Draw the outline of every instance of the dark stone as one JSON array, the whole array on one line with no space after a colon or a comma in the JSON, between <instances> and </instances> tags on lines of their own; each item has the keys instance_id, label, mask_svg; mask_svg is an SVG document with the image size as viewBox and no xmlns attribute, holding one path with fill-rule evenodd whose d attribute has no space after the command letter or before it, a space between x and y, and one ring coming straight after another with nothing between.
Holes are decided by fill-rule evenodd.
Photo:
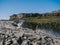
<instances>
[{"instance_id":1,"label":"dark stone","mask_svg":"<svg viewBox=\"0 0 60 45\"><path fill-rule=\"evenodd\" d=\"M17 41L18 44L21 45L23 41L21 36L20 38L19 36L19 39Z\"/></svg>"},{"instance_id":2,"label":"dark stone","mask_svg":"<svg viewBox=\"0 0 60 45\"><path fill-rule=\"evenodd\" d=\"M38 39L41 40L42 40L42 38Z\"/></svg>"},{"instance_id":3,"label":"dark stone","mask_svg":"<svg viewBox=\"0 0 60 45\"><path fill-rule=\"evenodd\" d=\"M29 45L34 45L29 41L26 43Z\"/></svg>"},{"instance_id":4,"label":"dark stone","mask_svg":"<svg viewBox=\"0 0 60 45\"><path fill-rule=\"evenodd\" d=\"M13 44L13 43L12 39L10 42L11 43L6 45L9 45Z\"/></svg>"}]
</instances>

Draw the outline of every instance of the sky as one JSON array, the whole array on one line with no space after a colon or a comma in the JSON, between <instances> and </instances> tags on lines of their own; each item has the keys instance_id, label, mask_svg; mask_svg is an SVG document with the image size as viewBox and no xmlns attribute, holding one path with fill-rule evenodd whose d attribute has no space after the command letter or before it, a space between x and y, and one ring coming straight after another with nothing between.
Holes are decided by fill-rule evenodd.
<instances>
[{"instance_id":1,"label":"sky","mask_svg":"<svg viewBox=\"0 0 60 45\"><path fill-rule=\"evenodd\" d=\"M50 12L56 10L60 10L60 0L0 0L0 19L9 19L9 15L10 16L14 14L25 13L43 13Z\"/></svg>"}]
</instances>

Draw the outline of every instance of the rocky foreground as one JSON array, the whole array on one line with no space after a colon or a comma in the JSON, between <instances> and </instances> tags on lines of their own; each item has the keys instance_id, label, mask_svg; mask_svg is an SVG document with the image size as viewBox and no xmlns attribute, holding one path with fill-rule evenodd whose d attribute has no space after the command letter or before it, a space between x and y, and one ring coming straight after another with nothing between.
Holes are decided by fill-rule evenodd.
<instances>
[{"instance_id":1,"label":"rocky foreground","mask_svg":"<svg viewBox=\"0 0 60 45\"><path fill-rule=\"evenodd\" d=\"M7 23L3 21L2 23L0 20L0 45L60 45L60 38L55 37L51 35L47 34L44 33L39 30L37 30L33 31L32 29L24 28L16 26L14 26L12 25L12 21L11 23L7 21ZM4 22L4 26L3 24Z\"/></svg>"}]
</instances>

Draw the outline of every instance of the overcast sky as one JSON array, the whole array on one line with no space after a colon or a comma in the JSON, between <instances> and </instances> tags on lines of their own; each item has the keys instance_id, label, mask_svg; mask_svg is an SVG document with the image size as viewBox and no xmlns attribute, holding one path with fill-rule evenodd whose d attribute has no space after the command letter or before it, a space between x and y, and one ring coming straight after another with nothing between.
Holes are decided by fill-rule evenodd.
<instances>
[{"instance_id":1,"label":"overcast sky","mask_svg":"<svg viewBox=\"0 0 60 45\"><path fill-rule=\"evenodd\" d=\"M10 15L14 14L23 13L42 13L49 12L55 10L59 10L60 8L60 1L58 0L0 0L0 19L8 19Z\"/></svg>"}]
</instances>

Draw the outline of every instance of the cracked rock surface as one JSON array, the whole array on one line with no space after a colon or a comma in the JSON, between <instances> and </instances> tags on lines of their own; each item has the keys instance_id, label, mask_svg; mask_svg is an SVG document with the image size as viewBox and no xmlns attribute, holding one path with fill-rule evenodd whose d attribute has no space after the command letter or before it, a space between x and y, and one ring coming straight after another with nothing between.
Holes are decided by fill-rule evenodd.
<instances>
[{"instance_id":1,"label":"cracked rock surface","mask_svg":"<svg viewBox=\"0 0 60 45\"><path fill-rule=\"evenodd\" d=\"M28 29L28 28L19 28L11 25L10 23L7 23L9 25L9 27L6 26L2 26L2 28L0 28L0 45L60 45L60 38L55 37L48 34L46 34L40 31L40 30L32 30L32 29ZM10 24L10 25L9 24ZM10 27L10 28L9 28Z\"/></svg>"}]
</instances>

